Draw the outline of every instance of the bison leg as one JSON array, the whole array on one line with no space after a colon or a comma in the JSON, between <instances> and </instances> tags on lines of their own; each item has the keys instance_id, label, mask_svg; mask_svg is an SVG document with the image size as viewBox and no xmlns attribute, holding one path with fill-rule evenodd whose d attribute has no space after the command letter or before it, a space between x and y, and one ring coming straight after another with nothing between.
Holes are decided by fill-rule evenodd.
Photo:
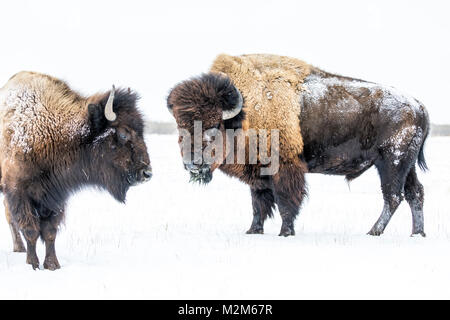
<instances>
[{"instance_id":1,"label":"bison leg","mask_svg":"<svg viewBox=\"0 0 450 320\"><path fill-rule=\"evenodd\" d=\"M386 159L376 164L380 176L384 202L384 208L379 218L372 228L368 233L369 235L376 236L380 236L383 232L403 199L402 193L406 178L406 174L410 167L406 158L398 163L392 161L388 161L390 155L386 155L382 158Z\"/></svg>"},{"instance_id":2,"label":"bison leg","mask_svg":"<svg viewBox=\"0 0 450 320\"><path fill-rule=\"evenodd\" d=\"M34 270L39 268L39 260L36 253L36 243L39 236L39 219L32 206L30 200L26 196L22 196L14 193L7 192L5 195L8 209L13 219L17 224L25 239L27 244L27 257L26 262L32 266Z\"/></svg>"},{"instance_id":3,"label":"bison leg","mask_svg":"<svg viewBox=\"0 0 450 320\"><path fill-rule=\"evenodd\" d=\"M27 243L27 257L26 262L32 266L33 270L39 269L39 260L36 253L36 244L37 240L39 237L39 230L34 229L34 228L29 227L24 229L22 229L22 234L23 233Z\"/></svg>"},{"instance_id":4,"label":"bison leg","mask_svg":"<svg viewBox=\"0 0 450 320\"><path fill-rule=\"evenodd\" d=\"M40 228L40 232L41 236L45 243L46 249L46 254L44 264L44 268L53 271L61 268L56 255L55 243L58 227L63 216L64 215L60 214L56 216L51 216L45 219L41 220Z\"/></svg>"},{"instance_id":5,"label":"bison leg","mask_svg":"<svg viewBox=\"0 0 450 320\"><path fill-rule=\"evenodd\" d=\"M393 215L401 201L397 201L395 197L395 196L390 198L390 200L386 201L385 199L385 201L382 213L377 221L372 228L368 233L369 235L376 236L380 236L384 231L386 227Z\"/></svg>"},{"instance_id":6,"label":"bison leg","mask_svg":"<svg viewBox=\"0 0 450 320\"><path fill-rule=\"evenodd\" d=\"M21 237L20 234L19 230L17 226L13 221L7 203L6 199L4 202L6 218L9 225L12 237L13 243L13 251L16 252L26 252L26 250Z\"/></svg>"},{"instance_id":7,"label":"bison leg","mask_svg":"<svg viewBox=\"0 0 450 320\"><path fill-rule=\"evenodd\" d=\"M286 237L290 236L294 236L295 234L294 222L300 208L299 206L292 206L288 205L286 206L282 205L278 205L278 206L282 220L282 225L279 236L283 236Z\"/></svg>"},{"instance_id":8,"label":"bison leg","mask_svg":"<svg viewBox=\"0 0 450 320\"><path fill-rule=\"evenodd\" d=\"M307 170L305 165L301 162L296 164L282 165L278 174L275 175L273 180L274 186L275 200L279 210L282 220L282 227L279 235L287 237L295 235L294 223L295 219L299 212L301 204L306 193L304 174Z\"/></svg>"},{"instance_id":9,"label":"bison leg","mask_svg":"<svg viewBox=\"0 0 450 320\"><path fill-rule=\"evenodd\" d=\"M404 190L405 190L405 197L411 209L413 226L412 232L412 236L417 235L426 236L424 229L423 203L424 201L424 189L422 185L419 181L414 166L410 171L407 177Z\"/></svg>"},{"instance_id":10,"label":"bison leg","mask_svg":"<svg viewBox=\"0 0 450 320\"><path fill-rule=\"evenodd\" d=\"M267 218L273 216L273 211L275 204L274 195L271 189L264 189L260 190L252 188L251 189L252 202L253 210L253 220L250 229L245 233L250 234L264 234L264 222Z\"/></svg>"}]
</instances>

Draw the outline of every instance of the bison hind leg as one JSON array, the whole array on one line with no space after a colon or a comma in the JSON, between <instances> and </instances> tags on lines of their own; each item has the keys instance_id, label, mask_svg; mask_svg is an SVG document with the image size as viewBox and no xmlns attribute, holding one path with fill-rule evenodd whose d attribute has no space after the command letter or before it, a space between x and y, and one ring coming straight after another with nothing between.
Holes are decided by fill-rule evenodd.
<instances>
[{"instance_id":1,"label":"bison hind leg","mask_svg":"<svg viewBox=\"0 0 450 320\"><path fill-rule=\"evenodd\" d=\"M378 236L382 234L403 199L403 195L408 174L410 173L411 168L414 168L418 154L418 150L410 140L403 141L397 149L387 148L385 149L380 158L375 164L379 173L384 201L384 208L379 218L368 234L371 235ZM414 180L412 176L411 181Z\"/></svg>"},{"instance_id":2,"label":"bison hind leg","mask_svg":"<svg viewBox=\"0 0 450 320\"><path fill-rule=\"evenodd\" d=\"M7 221L9 225L13 242L13 251L16 252L26 252L25 246L24 245L18 228L16 224L13 220L10 212L8 206L6 199L4 201L5 213Z\"/></svg>"},{"instance_id":3,"label":"bison hind leg","mask_svg":"<svg viewBox=\"0 0 450 320\"><path fill-rule=\"evenodd\" d=\"M39 268L39 260L36 253L36 244L39 237L39 217L34 211L33 207L29 198L25 195L13 192L6 192L5 199L10 213L14 221L18 226L26 241L26 249L27 255L26 262L31 265L34 270Z\"/></svg>"},{"instance_id":4,"label":"bison hind leg","mask_svg":"<svg viewBox=\"0 0 450 320\"><path fill-rule=\"evenodd\" d=\"M389 163L385 163L376 166L379 172L384 201L384 206L381 215L368 234L374 236L380 236L384 231L398 207L403 199L402 191L406 177L406 174L398 170Z\"/></svg>"},{"instance_id":5,"label":"bison hind leg","mask_svg":"<svg viewBox=\"0 0 450 320\"><path fill-rule=\"evenodd\" d=\"M416 172L415 167L413 167L408 174L405 185L405 197L410 207L412 214L412 219L413 225L412 232L412 236L419 235L426 237L424 230L424 218L423 213L424 193L424 189L422 185L418 180Z\"/></svg>"},{"instance_id":6,"label":"bison hind leg","mask_svg":"<svg viewBox=\"0 0 450 320\"><path fill-rule=\"evenodd\" d=\"M13 252L17 252L22 253L26 252L26 250L20 234L19 230L15 224L11 223L9 224L13 242Z\"/></svg>"}]
</instances>

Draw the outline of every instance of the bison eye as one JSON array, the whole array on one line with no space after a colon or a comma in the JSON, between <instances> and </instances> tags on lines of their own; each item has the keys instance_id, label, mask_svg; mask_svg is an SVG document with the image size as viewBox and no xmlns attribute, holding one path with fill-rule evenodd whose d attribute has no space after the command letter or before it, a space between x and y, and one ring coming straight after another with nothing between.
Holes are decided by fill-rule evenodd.
<instances>
[{"instance_id":1,"label":"bison eye","mask_svg":"<svg viewBox=\"0 0 450 320\"><path fill-rule=\"evenodd\" d=\"M119 129L117 133L118 137L118 140L123 143L127 142L130 138L130 134L125 130L123 129Z\"/></svg>"}]
</instances>

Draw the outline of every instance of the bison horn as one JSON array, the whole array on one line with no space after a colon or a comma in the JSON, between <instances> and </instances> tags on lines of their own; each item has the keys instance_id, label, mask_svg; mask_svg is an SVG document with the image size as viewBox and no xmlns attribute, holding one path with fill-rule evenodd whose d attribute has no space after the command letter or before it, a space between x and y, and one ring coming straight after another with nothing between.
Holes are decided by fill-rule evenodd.
<instances>
[{"instance_id":1,"label":"bison horn","mask_svg":"<svg viewBox=\"0 0 450 320\"><path fill-rule=\"evenodd\" d=\"M235 105L233 109L229 110L223 110L223 117L222 115L223 120L227 120L233 118L241 112L243 105L243 98L239 90L237 90L238 96L239 99L237 104Z\"/></svg>"},{"instance_id":2,"label":"bison horn","mask_svg":"<svg viewBox=\"0 0 450 320\"><path fill-rule=\"evenodd\" d=\"M115 93L115 87L113 84L112 89L112 90L107 101L105 108L105 116L108 121L115 121L117 117L116 113L113 110L113 104Z\"/></svg>"}]
</instances>

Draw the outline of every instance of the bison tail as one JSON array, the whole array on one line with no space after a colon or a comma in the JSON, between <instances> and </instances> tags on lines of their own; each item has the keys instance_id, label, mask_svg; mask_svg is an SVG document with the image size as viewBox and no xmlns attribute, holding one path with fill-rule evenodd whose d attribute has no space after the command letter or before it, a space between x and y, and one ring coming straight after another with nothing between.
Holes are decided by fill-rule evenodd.
<instances>
[{"instance_id":1,"label":"bison tail","mask_svg":"<svg viewBox=\"0 0 450 320\"><path fill-rule=\"evenodd\" d=\"M429 169L426 162L424 154L424 150L425 142L428 136L429 132L428 131L423 141L419 152L418 159L418 164L420 169L425 172L425 171L429 170Z\"/></svg>"},{"instance_id":2,"label":"bison tail","mask_svg":"<svg viewBox=\"0 0 450 320\"><path fill-rule=\"evenodd\" d=\"M418 164L421 170L424 171L430 170L429 169L426 162L424 155L424 145L423 143L419 152L418 159Z\"/></svg>"}]
</instances>

